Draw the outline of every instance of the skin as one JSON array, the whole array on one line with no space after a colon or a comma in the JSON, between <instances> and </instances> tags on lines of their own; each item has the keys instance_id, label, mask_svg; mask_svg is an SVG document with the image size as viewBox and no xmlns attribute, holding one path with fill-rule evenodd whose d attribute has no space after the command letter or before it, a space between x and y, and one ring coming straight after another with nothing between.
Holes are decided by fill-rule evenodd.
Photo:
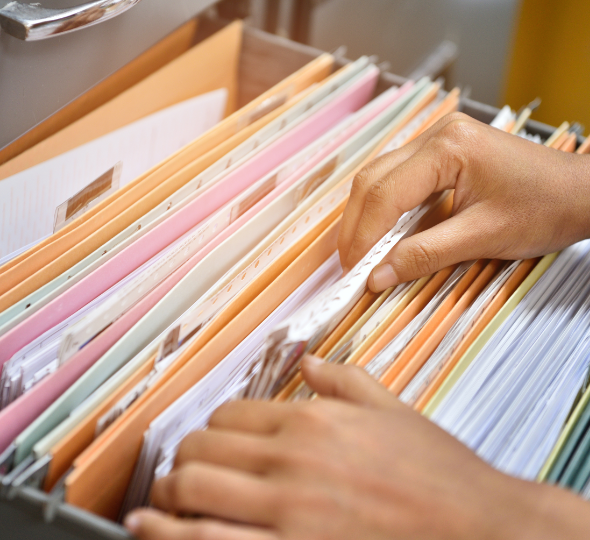
<instances>
[{"instance_id":1,"label":"skin","mask_svg":"<svg viewBox=\"0 0 590 540\"><path fill-rule=\"evenodd\" d=\"M220 407L211 418L209 429L191 434L183 441L172 474L153 485L153 509L139 510L128 516L125 524L140 540L379 540L536 540L590 537L590 506L578 497L556 487L520 481L497 472L451 436L403 404L362 370L351 366L333 366L308 356L303 363L303 377L321 399L298 403L232 402ZM395 223L402 213L418 205L433 192L455 188L453 217L431 229L399 243L372 274L368 285L375 291L428 274L456 262L480 258L520 259L553 252L590 235L590 157L564 154L506 134L461 115L449 115L408 146L374 161L357 176L343 220L339 244L342 265L350 269Z\"/></svg>"}]
</instances>

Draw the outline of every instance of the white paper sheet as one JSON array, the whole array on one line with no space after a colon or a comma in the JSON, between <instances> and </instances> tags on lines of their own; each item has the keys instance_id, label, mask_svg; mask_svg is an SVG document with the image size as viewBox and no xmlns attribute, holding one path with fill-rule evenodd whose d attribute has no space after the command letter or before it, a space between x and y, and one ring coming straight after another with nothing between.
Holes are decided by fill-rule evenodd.
<instances>
[{"instance_id":1,"label":"white paper sheet","mask_svg":"<svg viewBox=\"0 0 590 540\"><path fill-rule=\"evenodd\" d=\"M123 186L207 131L221 120L227 99L227 89L220 89L167 108L59 156L6 179L0 182L0 258L53 232L53 221L57 207L118 162L123 163L120 185Z\"/></svg>"}]
</instances>

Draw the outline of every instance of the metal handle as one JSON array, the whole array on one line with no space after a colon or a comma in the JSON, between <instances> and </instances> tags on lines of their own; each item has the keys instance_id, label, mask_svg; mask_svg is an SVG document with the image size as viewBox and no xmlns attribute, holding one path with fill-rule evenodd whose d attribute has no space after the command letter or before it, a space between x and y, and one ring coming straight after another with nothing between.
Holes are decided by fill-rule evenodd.
<instances>
[{"instance_id":1,"label":"metal handle","mask_svg":"<svg viewBox=\"0 0 590 540\"><path fill-rule=\"evenodd\" d=\"M135 5L141 0L96 0L73 8L57 9L44 8L37 4L26 4L16 1L10 2L0 10L0 27L7 33L22 40L28 41L39 40L74 31L105 21L122 13Z\"/></svg>"}]
</instances>

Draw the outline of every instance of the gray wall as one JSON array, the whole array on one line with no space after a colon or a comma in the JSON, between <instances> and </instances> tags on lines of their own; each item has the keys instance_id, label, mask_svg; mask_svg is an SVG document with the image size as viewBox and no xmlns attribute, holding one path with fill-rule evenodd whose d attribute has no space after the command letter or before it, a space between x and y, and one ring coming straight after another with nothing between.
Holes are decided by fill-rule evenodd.
<instances>
[{"instance_id":1,"label":"gray wall","mask_svg":"<svg viewBox=\"0 0 590 540\"><path fill-rule=\"evenodd\" d=\"M311 27L311 45L331 52L343 44L348 46L348 57L355 58L363 54L379 56L380 60L390 62L392 72L408 76L441 41L448 39L456 43L459 49L459 56L450 74L449 83L471 87L473 99L496 105L500 104L514 22L518 12L519 0L317 0ZM263 0L253 0L254 12L254 24L261 24L261 13ZM292 0L281 0L281 13L288 12ZM288 24L285 19L282 15L280 23Z\"/></svg>"}]
</instances>

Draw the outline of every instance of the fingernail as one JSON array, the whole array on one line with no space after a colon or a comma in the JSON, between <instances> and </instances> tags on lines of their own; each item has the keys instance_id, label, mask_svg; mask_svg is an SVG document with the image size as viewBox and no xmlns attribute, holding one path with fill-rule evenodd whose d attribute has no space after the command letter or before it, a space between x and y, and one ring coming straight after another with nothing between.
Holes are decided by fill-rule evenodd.
<instances>
[{"instance_id":1,"label":"fingernail","mask_svg":"<svg viewBox=\"0 0 590 540\"><path fill-rule=\"evenodd\" d=\"M304 357L304 361L309 365L313 367L317 367L324 364L324 360L318 357L311 355L307 355Z\"/></svg>"},{"instance_id":2,"label":"fingernail","mask_svg":"<svg viewBox=\"0 0 590 540\"><path fill-rule=\"evenodd\" d=\"M131 533L136 534L139 530L141 524L141 520L140 516L136 513L131 513L127 515L124 521L124 525Z\"/></svg>"},{"instance_id":3,"label":"fingernail","mask_svg":"<svg viewBox=\"0 0 590 540\"><path fill-rule=\"evenodd\" d=\"M373 284L373 288L376 292L380 292L398 284L398 279L396 274L392 266L387 263L385 263L378 266L373 270L372 274Z\"/></svg>"}]
</instances>

